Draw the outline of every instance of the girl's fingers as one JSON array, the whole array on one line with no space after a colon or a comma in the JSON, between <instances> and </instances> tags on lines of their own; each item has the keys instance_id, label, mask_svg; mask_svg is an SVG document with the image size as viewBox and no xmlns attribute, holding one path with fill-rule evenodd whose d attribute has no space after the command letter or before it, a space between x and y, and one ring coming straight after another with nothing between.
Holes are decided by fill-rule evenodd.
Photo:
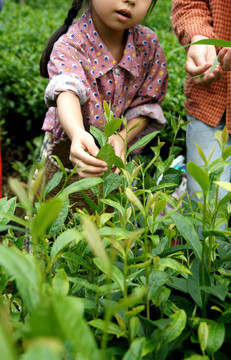
<instances>
[{"instance_id":1,"label":"girl's fingers","mask_svg":"<svg viewBox=\"0 0 231 360\"><path fill-rule=\"evenodd\" d=\"M108 168L102 168L88 165L78 160L77 161L77 170L80 177L98 177L102 176L107 169Z\"/></svg>"},{"instance_id":2,"label":"girl's fingers","mask_svg":"<svg viewBox=\"0 0 231 360\"><path fill-rule=\"evenodd\" d=\"M107 166L106 162L103 161L94 157L88 153L83 149L80 147L76 147L75 149L71 150L70 154L70 158L71 162L78 165L82 167L84 167L80 164L83 163L87 166L91 165L91 166L95 167L99 167L105 170L107 167Z\"/></svg>"}]
</instances>

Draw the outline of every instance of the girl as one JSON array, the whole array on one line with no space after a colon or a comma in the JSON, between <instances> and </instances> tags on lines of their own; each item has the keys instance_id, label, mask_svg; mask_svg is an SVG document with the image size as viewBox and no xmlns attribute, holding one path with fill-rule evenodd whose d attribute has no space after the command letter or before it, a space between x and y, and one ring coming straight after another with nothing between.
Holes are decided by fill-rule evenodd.
<instances>
[{"instance_id":1,"label":"girl","mask_svg":"<svg viewBox=\"0 0 231 360\"><path fill-rule=\"evenodd\" d=\"M111 104L111 108L116 117L124 116L128 122L128 129L133 128L128 137L128 144L149 132L163 128L166 122L160 106L166 93L168 77L164 55L155 33L149 29L138 24L155 4L157 0L92 0L89 9L78 19L74 21L85 1L81 0L74 0L63 25L52 36L48 42L41 59L40 70L42 76L49 77L50 81L46 89L45 100L49 108L43 126L46 133L44 141L44 146L61 137L67 136L71 139L70 159L73 164L77 164L82 169L79 173L80 177L101 176L107 169L107 164L103 161L96 158L98 148L89 132L89 126L93 125L100 128L105 122L103 114L103 99ZM115 134L110 137L109 142L113 147L117 156L124 160L125 156L124 142L121 138L125 139L125 129L121 129L120 136Z\"/></svg>"}]
</instances>

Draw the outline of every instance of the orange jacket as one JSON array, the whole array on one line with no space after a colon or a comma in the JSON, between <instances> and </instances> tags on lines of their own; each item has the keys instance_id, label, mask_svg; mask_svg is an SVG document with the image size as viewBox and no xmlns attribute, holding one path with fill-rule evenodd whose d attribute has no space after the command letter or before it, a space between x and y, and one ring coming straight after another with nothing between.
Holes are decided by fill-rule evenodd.
<instances>
[{"instance_id":1,"label":"orange jacket","mask_svg":"<svg viewBox=\"0 0 231 360\"><path fill-rule=\"evenodd\" d=\"M183 45L190 44L192 36L199 35L203 35L212 38L231 40L231 1L211 0L172 0L172 7L171 20L173 28L178 38L179 42ZM226 109L226 123L229 134L231 132L231 72L224 72L222 79L209 86L201 86L195 85L193 81L190 81L188 76L185 85L185 96L186 94L185 108L188 114L202 121L211 126L216 127L220 121Z\"/></svg>"}]
</instances>

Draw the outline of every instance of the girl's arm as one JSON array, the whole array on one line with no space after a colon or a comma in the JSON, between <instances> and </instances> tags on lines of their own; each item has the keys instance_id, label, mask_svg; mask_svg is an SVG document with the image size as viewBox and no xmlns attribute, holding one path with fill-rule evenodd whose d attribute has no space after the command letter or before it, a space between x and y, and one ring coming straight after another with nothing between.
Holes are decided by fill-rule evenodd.
<instances>
[{"instance_id":1,"label":"girl's arm","mask_svg":"<svg viewBox=\"0 0 231 360\"><path fill-rule=\"evenodd\" d=\"M82 116L80 103L78 97L74 94L67 92L63 92L58 95L57 100L57 110L59 119L62 126L65 132L71 141L70 160L73 164L77 164L82 170L78 173L82 177L101 176L107 169L107 165L105 162L95 158L99 150L94 141L94 139L90 133L86 132L83 124L83 120Z\"/></svg>"}]
</instances>

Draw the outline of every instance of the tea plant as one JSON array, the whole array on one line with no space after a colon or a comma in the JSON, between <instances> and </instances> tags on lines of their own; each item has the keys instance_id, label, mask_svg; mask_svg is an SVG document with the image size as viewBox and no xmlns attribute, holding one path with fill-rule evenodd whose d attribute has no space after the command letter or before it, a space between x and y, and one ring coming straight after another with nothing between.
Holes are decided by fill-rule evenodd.
<instances>
[{"instance_id":1,"label":"tea plant","mask_svg":"<svg viewBox=\"0 0 231 360\"><path fill-rule=\"evenodd\" d=\"M205 158L198 146L198 150L204 160L204 166L200 168L190 162L188 170L201 185L204 203L197 203L183 194L177 199L172 196L181 172L170 168L176 152L174 142L167 159L162 160L161 153L164 144L158 138L158 132L148 135L127 150L127 156L136 148L143 146L152 138L156 138L156 145L151 148L153 155L151 160L145 164L138 159L124 163L116 157L113 149L108 143L108 138L119 129L123 119L115 119L106 102L104 106L106 121L104 133L94 128L90 129L101 145L99 156L107 161L109 170L114 165L122 170L120 175L108 172L101 178L87 178L65 187L51 200L45 200L46 196L66 174L63 165L60 171L43 189L38 197L38 191L44 175L44 168L40 170L34 182L29 175L27 190L18 181L13 179L9 182L17 197L9 200L5 198L0 201L1 230L7 230L0 245L1 297L0 343L3 358L11 360L62 359L148 359L228 359L229 329L231 308L230 303L230 230L222 231L221 225L228 220L230 193L222 200L218 201L218 188L220 184L219 179L231 150L226 146L227 130L216 134L222 150L222 158L213 162ZM91 215L85 210L69 205L69 196L74 192L81 192L89 188L98 193L102 188L103 194L96 204L86 198L93 210ZM14 215L18 205L25 210L25 219L19 218ZM155 170L154 178L148 173L152 166ZM107 206L113 207L113 212L107 212ZM16 225L10 225L9 220L13 220ZM166 211L168 203L172 208Z\"/></svg>"}]
</instances>

